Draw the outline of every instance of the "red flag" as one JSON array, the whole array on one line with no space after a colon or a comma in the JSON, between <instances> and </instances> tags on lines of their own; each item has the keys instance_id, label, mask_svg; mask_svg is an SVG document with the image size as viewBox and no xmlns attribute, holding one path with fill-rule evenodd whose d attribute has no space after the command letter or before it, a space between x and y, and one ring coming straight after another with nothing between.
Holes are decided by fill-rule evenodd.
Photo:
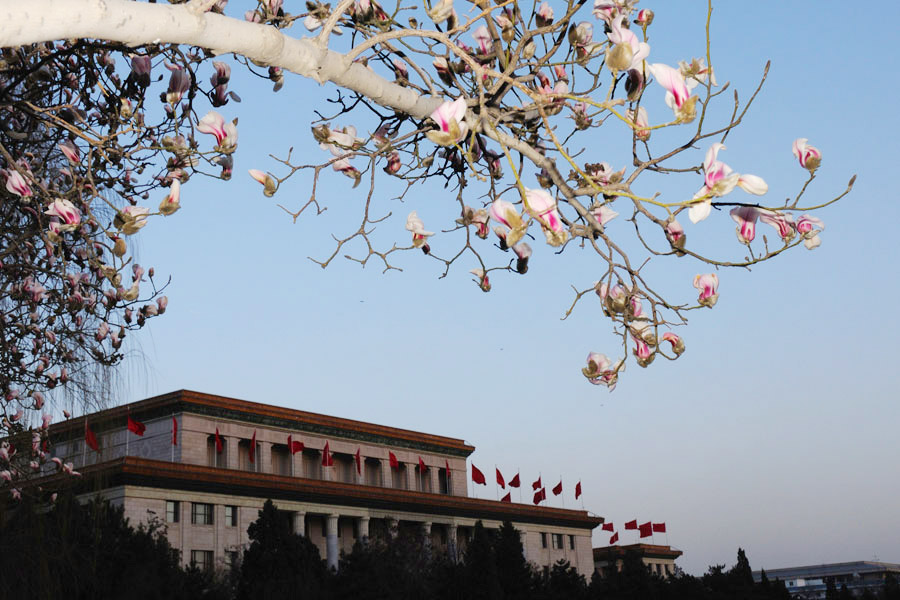
<instances>
[{"instance_id":1,"label":"red flag","mask_svg":"<svg viewBox=\"0 0 900 600\"><path fill-rule=\"evenodd\" d=\"M507 494L499 501L502 502L511 503L511 492L507 492Z\"/></svg>"},{"instance_id":2,"label":"red flag","mask_svg":"<svg viewBox=\"0 0 900 600\"><path fill-rule=\"evenodd\" d=\"M535 493L533 499L533 504L538 505L542 501L546 500L546 489L542 488Z\"/></svg>"},{"instance_id":3,"label":"red flag","mask_svg":"<svg viewBox=\"0 0 900 600\"><path fill-rule=\"evenodd\" d=\"M580 496L582 494L581 481L580 481L576 484L575 489L575 499L577 500Z\"/></svg>"},{"instance_id":4,"label":"red flag","mask_svg":"<svg viewBox=\"0 0 900 600\"><path fill-rule=\"evenodd\" d=\"M88 425L86 420L85 422L85 442L91 449L95 451L99 451L99 446L98 441L92 429Z\"/></svg>"},{"instance_id":5,"label":"red flag","mask_svg":"<svg viewBox=\"0 0 900 600\"><path fill-rule=\"evenodd\" d=\"M612 522L607 522L602 524L602 530L605 531L613 532L614 530L614 526Z\"/></svg>"},{"instance_id":6,"label":"red flag","mask_svg":"<svg viewBox=\"0 0 900 600\"><path fill-rule=\"evenodd\" d=\"M288 446L289 450L292 455L297 453L303 451L305 446L304 446L303 442L299 441L293 440L291 434L288 437Z\"/></svg>"},{"instance_id":7,"label":"red flag","mask_svg":"<svg viewBox=\"0 0 900 600\"><path fill-rule=\"evenodd\" d=\"M178 426L176 416L175 418L173 414L172 419L172 445L177 447L177 436Z\"/></svg>"},{"instance_id":8,"label":"red flag","mask_svg":"<svg viewBox=\"0 0 900 600\"><path fill-rule=\"evenodd\" d=\"M648 523L641 524L639 527L640 538L648 537L652 536L652 526L650 522L646 522Z\"/></svg>"},{"instance_id":9,"label":"red flag","mask_svg":"<svg viewBox=\"0 0 900 600\"><path fill-rule=\"evenodd\" d=\"M475 484L479 484L486 485L486 480L484 474L472 463L472 471L471 476L472 480Z\"/></svg>"},{"instance_id":10,"label":"red flag","mask_svg":"<svg viewBox=\"0 0 900 600\"><path fill-rule=\"evenodd\" d=\"M518 472L517 474L513 479L508 482L509 487L514 488L519 488L521 484L520 483L520 478Z\"/></svg>"},{"instance_id":11,"label":"red flag","mask_svg":"<svg viewBox=\"0 0 900 600\"><path fill-rule=\"evenodd\" d=\"M248 456L250 464L255 462L256 446L256 431L254 430L249 448Z\"/></svg>"},{"instance_id":12,"label":"red flag","mask_svg":"<svg viewBox=\"0 0 900 600\"><path fill-rule=\"evenodd\" d=\"M537 490L541 488L542 486L541 479L540 475L536 481L532 483L532 488L533 490Z\"/></svg>"},{"instance_id":13,"label":"red flag","mask_svg":"<svg viewBox=\"0 0 900 600\"><path fill-rule=\"evenodd\" d=\"M223 451L223 444L219 432L218 428L216 428L215 435L215 446L217 454L221 454Z\"/></svg>"},{"instance_id":14,"label":"red flag","mask_svg":"<svg viewBox=\"0 0 900 600\"><path fill-rule=\"evenodd\" d=\"M421 457L418 457L418 461L419 465L420 473L424 473L427 471L427 467Z\"/></svg>"},{"instance_id":15,"label":"red flag","mask_svg":"<svg viewBox=\"0 0 900 600\"><path fill-rule=\"evenodd\" d=\"M638 528L637 521L635 520L637 519L624 523L624 529L627 530L637 530Z\"/></svg>"},{"instance_id":16,"label":"red flag","mask_svg":"<svg viewBox=\"0 0 900 600\"><path fill-rule=\"evenodd\" d=\"M495 467L496 473L496 482L502 489L506 489L505 482L505 481L499 469Z\"/></svg>"},{"instance_id":17,"label":"red flag","mask_svg":"<svg viewBox=\"0 0 900 600\"><path fill-rule=\"evenodd\" d=\"M610 545L614 544L618 542L619 538L618 532L617 532L610 538L609 543Z\"/></svg>"},{"instance_id":18,"label":"red flag","mask_svg":"<svg viewBox=\"0 0 900 600\"><path fill-rule=\"evenodd\" d=\"M128 414L127 419L127 429L132 432L139 436L143 436L146 429L146 427L144 424L133 419Z\"/></svg>"},{"instance_id":19,"label":"red flag","mask_svg":"<svg viewBox=\"0 0 900 600\"><path fill-rule=\"evenodd\" d=\"M652 526L652 531L655 533L666 533L666 526L664 522L662 523L653 523Z\"/></svg>"},{"instance_id":20,"label":"red flag","mask_svg":"<svg viewBox=\"0 0 900 600\"><path fill-rule=\"evenodd\" d=\"M324 446L322 457L322 467L329 467L333 466L334 462L332 455L329 448L329 442L326 441L325 448Z\"/></svg>"},{"instance_id":21,"label":"red flag","mask_svg":"<svg viewBox=\"0 0 900 600\"><path fill-rule=\"evenodd\" d=\"M389 466L393 469L399 469L399 463L397 458L394 454L394 453L389 451Z\"/></svg>"},{"instance_id":22,"label":"red flag","mask_svg":"<svg viewBox=\"0 0 900 600\"><path fill-rule=\"evenodd\" d=\"M358 447L355 457L358 475L361 475L362 470L361 449Z\"/></svg>"},{"instance_id":23,"label":"red flag","mask_svg":"<svg viewBox=\"0 0 900 600\"><path fill-rule=\"evenodd\" d=\"M449 483L450 475L450 469L448 460L445 459L445 462L446 476Z\"/></svg>"},{"instance_id":24,"label":"red flag","mask_svg":"<svg viewBox=\"0 0 900 600\"><path fill-rule=\"evenodd\" d=\"M560 482L551 490L554 495L557 496L561 494L563 490L563 487L561 479Z\"/></svg>"}]
</instances>

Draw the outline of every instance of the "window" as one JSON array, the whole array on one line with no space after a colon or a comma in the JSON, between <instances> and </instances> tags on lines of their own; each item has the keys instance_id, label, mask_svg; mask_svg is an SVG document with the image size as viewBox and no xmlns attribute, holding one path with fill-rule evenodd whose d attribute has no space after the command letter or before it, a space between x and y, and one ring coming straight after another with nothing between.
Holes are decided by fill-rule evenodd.
<instances>
[{"instance_id":1,"label":"window","mask_svg":"<svg viewBox=\"0 0 900 600\"><path fill-rule=\"evenodd\" d=\"M271 471L275 474L288 476L292 474L292 464L291 455L287 446L282 444L273 444L271 447Z\"/></svg>"},{"instance_id":2,"label":"window","mask_svg":"<svg viewBox=\"0 0 900 600\"><path fill-rule=\"evenodd\" d=\"M237 550L225 550L224 555L225 561L225 565L230 568L233 568L237 563L239 559L239 554Z\"/></svg>"},{"instance_id":3,"label":"window","mask_svg":"<svg viewBox=\"0 0 900 600\"><path fill-rule=\"evenodd\" d=\"M202 570L210 570L213 566L213 552L210 550L191 550L191 563L198 568Z\"/></svg>"},{"instance_id":4,"label":"window","mask_svg":"<svg viewBox=\"0 0 900 600\"><path fill-rule=\"evenodd\" d=\"M575 540L574 535L570 535L568 536L569 540L569 549L574 550L575 550Z\"/></svg>"},{"instance_id":5,"label":"window","mask_svg":"<svg viewBox=\"0 0 900 600\"><path fill-rule=\"evenodd\" d=\"M180 502L168 500L166 503L166 523L178 523L180 520Z\"/></svg>"},{"instance_id":6,"label":"window","mask_svg":"<svg viewBox=\"0 0 900 600\"><path fill-rule=\"evenodd\" d=\"M321 479L321 455L319 450L311 449L304 449L302 454L303 470L303 476L312 479Z\"/></svg>"},{"instance_id":7,"label":"window","mask_svg":"<svg viewBox=\"0 0 900 600\"><path fill-rule=\"evenodd\" d=\"M238 520L238 511L236 506L225 506L225 525L231 527L237 526Z\"/></svg>"},{"instance_id":8,"label":"window","mask_svg":"<svg viewBox=\"0 0 900 600\"><path fill-rule=\"evenodd\" d=\"M191 523L197 525L213 525L213 505L205 503L192 503Z\"/></svg>"},{"instance_id":9,"label":"window","mask_svg":"<svg viewBox=\"0 0 900 600\"><path fill-rule=\"evenodd\" d=\"M383 484L382 478L381 463L378 459L372 458L365 458L365 484L371 486L382 486Z\"/></svg>"},{"instance_id":10,"label":"window","mask_svg":"<svg viewBox=\"0 0 900 600\"><path fill-rule=\"evenodd\" d=\"M408 489L407 469L407 465L403 462L399 463L399 468L393 470L392 476L393 480L392 482L395 489Z\"/></svg>"},{"instance_id":11,"label":"window","mask_svg":"<svg viewBox=\"0 0 900 600\"><path fill-rule=\"evenodd\" d=\"M448 473L446 468L440 468L438 471L438 477L439 493L444 494L450 494L449 480Z\"/></svg>"},{"instance_id":12,"label":"window","mask_svg":"<svg viewBox=\"0 0 900 600\"><path fill-rule=\"evenodd\" d=\"M563 538L562 534L552 534L552 539L553 549L563 549Z\"/></svg>"},{"instance_id":13,"label":"window","mask_svg":"<svg viewBox=\"0 0 900 600\"><path fill-rule=\"evenodd\" d=\"M540 534L541 540L541 546L542 548L546 548L548 547L547 540L547 533L543 532Z\"/></svg>"},{"instance_id":14,"label":"window","mask_svg":"<svg viewBox=\"0 0 900 600\"><path fill-rule=\"evenodd\" d=\"M216 446L215 439L215 435L209 435L207 439L207 466L223 468L227 467L227 444L224 437L220 435L220 439L222 451L218 453Z\"/></svg>"}]
</instances>

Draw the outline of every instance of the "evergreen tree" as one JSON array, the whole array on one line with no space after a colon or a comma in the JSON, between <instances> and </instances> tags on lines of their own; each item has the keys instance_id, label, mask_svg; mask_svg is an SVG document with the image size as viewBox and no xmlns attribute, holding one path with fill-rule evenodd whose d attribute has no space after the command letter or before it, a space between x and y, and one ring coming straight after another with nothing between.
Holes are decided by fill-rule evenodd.
<instances>
[{"instance_id":1,"label":"evergreen tree","mask_svg":"<svg viewBox=\"0 0 900 600\"><path fill-rule=\"evenodd\" d=\"M247 530L251 543L244 553L241 565L241 574L238 586L238 599L243 600L279 600L285 598L295 598L315 600L324 597L328 580L328 573L316 547L305 537L293 533L286 515L279 513L271 500L267 500L257 519Z\"/></svg>"},{"instance_id":2,"label":"evergreen tree","mask_svg":"<svg viewBox=\"0 0 900 600\"><path fill-rule=\"evenodd\" d=\"M519 531L515 529L509 521L503 523L495 538L494 547L498 581L504 598L509 600L518 599L526 599L533 596L534 589L534 575L531 567L525 559Z\"/></svg>"},{"instance_id":3,"label":"evergreen tree","mask_svg":"<svg viewBox=\"0 0 900 600\"><path fill-rule=\"evenodd\" d=\"M895 576L891 573L887 573L885 579L884 585L881 594L881 600L900 600L900 584Z\"/></svg>"},{"instance_id":4,"label":"evergreen tree","mask_svg":"<svg viewBox=\"0 0 900 600\"><path fill-rule=\"evenodd\" d=\"M499 600L503 598L503 592L500 585L494 551L492 535L483 526L482 521L477 521L473 530L473 534L465 553L464 562L464 569L466 598L473 600Z\"/></svg>"}]
</instances>

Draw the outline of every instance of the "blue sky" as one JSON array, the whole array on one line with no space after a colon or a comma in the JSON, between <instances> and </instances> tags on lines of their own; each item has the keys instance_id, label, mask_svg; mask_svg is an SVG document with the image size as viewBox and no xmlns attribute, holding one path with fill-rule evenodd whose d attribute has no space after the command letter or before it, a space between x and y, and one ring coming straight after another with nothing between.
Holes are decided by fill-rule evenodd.
<instances>
[{"instance_id":1,"label":"blue sky","mask_svg":"<svg viewBox=\"0 0 900 600\"><path fill-rule=\"evenodd\" d=\"M220 109L226 117L240 116L240 142L231 183L194 177L182 190L182 211L148 225L135 242L141 262L171 276L169 311L131 339L133 355L125 367L121 402L184 388L464 438L477 447L472 461L488 474L496 463L509 478L519 469L526 483L542 473L545 484L563 478L569 507L574 481L582 480L585 507L617 524L633 519L667 522L669 543L685 551L681 566L696 574L717 563L733 563L738 545L746 549L754 568L871 559L899 562L900 498L896 349L900 329L892 302L898 297L896 225L900 220L895 188L897 137L895 45L878 25L900 19L896 4L883 2L852 12L846 2L722 2L713 15L713 61L718 79L748 98L767 59L773 60L769 79L744 125L730 136L720 158L739 171L764 176L775 199L794 194L806 176L791 155L791 141L806 136L825 156L809 197L824 200L840 192L854 173L859 175L852 196L820 213L827 225L822 246L811 253L802 248L751 271L720 271L720 303L711 311L694 311L682 332L688 350L680 360L641 369L631 361L615 393L589 385L579 373L589 350L614 354L614 340L594 298L587 298L569 320L559 320L572 300L572 284L582 289L598 278L598 261L573 246L560 257L538 242L528 275L498 274L488 295L477 289L464 262L440 280L441 266L416 251L394 256L402 274L338 259L326 270L307 259L331 254L330 234L344 236L358 227L366 188L351 190L348 178L325 172L319 192L329 207L324 215L304 214L295 225L275 202L296 209L308 198L311 174L300 172L271 200L245 174L248 167L280 171L268 154L283 156L292 145L299 163L328 158L313 142L308 124L333 90L289 74L281 92L237 74L232 86L245 100ZM655 10L650 61L672 63L704 54L705 2L641 3ZM415 189L404 202L394 201L384 176L376 189L379 210L393 214L374 234L381 245L409 244L404 217L415 208L431 230L448 229L455 212L452 192L435 185ZM689 240L736 259L743 255L730 218L723 212L694 227L683 218ZM691 277L709 269L685 259L668 259L648 268L672 297L694 299ZM670 201L691 195L702 183L698 175L649 182ZM656 85L644 97L652 118L670 115ZM443 256L452 252L459 238L438 234L431 244ZM588 144L589 160L624 163ZM629 237L631 225L620 217L608 231ZM493 485L477 495L495 497ZM653 134L660 150L667 136ZM623 543L637 537L621 532Z\"/></svg>"}]
</instances>

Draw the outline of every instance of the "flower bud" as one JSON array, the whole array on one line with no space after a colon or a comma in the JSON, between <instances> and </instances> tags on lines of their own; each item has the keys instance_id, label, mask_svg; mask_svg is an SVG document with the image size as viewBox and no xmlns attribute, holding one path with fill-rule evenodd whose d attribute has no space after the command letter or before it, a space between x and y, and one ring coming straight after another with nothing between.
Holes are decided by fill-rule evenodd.
<instances>
[{"instance_id":1,"label":"flower bud","mask_svg":"<svg viewBox=\"0 0 900 600\"><path fill-rule=\"evenodd\" d=\"M609 49L606 54L606 64L609 69L613 71L619 71L627 69L631 64L633 57L633 52L630 45L625 43L620 43Z\"/></svg>"},{"instance_id":2,"label":"flower bud","mask_svg":"<svg viewBox=\"0 0 900 600\"><path fill-rule=\"evenodd\" d=\"M637 18L634 22L644 28L648 26L653 22L654 16L654 12L650 9L643 9L638 12Z\"/></svg>"}]
</instances>

